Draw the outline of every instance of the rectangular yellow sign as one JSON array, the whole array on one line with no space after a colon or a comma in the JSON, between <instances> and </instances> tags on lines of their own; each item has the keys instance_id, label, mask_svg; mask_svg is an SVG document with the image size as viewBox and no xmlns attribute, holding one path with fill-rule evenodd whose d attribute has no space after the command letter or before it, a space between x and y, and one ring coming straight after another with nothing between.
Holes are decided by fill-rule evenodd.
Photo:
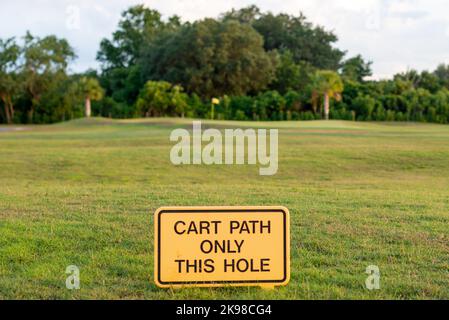
<instances>
[{"instance_id":1,"label":"rectangular yellow sign","mask_svg":"<svg viewBox=\"0 0 449 320\"><path fill-rule=\"evenodd\" d=\"M155 283L161 287L200 286L260 286L269 287L286 285L290 277L290 249L289 210L284 207L162 207L155 212L155 254Z\"/></svg>"}]
</instances>

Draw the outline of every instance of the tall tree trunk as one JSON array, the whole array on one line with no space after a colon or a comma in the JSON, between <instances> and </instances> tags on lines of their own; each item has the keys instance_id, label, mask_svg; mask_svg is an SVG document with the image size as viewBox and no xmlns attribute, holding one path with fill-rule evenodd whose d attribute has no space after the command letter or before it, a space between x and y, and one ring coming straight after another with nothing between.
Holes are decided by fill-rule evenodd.
<instances>
[{"instance_id":1,"label":"tall tree trunk","mask_svg":"<svg viewBox=\"0 0 449 320\"><path fill-rule=\"evenodd\" d=\"M13 123L14 117L14 108L11 97L9 95L7 98L7 103L8 107L6 108L9 108L9 114L10 118L8 123L10 124Z\"/></svg>"},{"instance_id":2,"label":"tall tree trunk","mask_svg":"<svg viewBox=\"0 0 449 320\"><path fill-rule=\"evenodd\" d=\"M91 115L91 102L89 97L86 97L85 104L85 115L86 117L90 117Z\"/></svg>"},{"instance_id":3,"label":"tall tree trunk","mask_svg":"<svg viewBox=\"0 0 449 320\"><path fill-rule=\"evenodd\" d=\"M329 120L329 96L326 92L324 95L324 108L325 120Z\"/></svg>"},{"instance_id":4,"label":"tall tree trunk","mask_svg":"<svg viewBox=\"0 0 449 320\"><path fill-rule=\"evenodd\" d=\"M317 110L318 97L316 92L312 92L312 105L313 113L316 114Z\"/></svg>"},{"instance_id":5,"label":"tall tree trunk","mask_svg":"<svg viewBox=\"0 0 449 320\"><path fill-rule=\"evenodd\" d=\"M11 124L11 117L9 112L9 108L7 104L5 103L4 102L4 107L6 119L7 124Z\"/></svg>"},{"instance_id":6,"label":"tall tree trunk","mask_svg":"<svg viewBox=\"0 0 449 320\"><path fill-rule=\"evenodd\" d=\"M11 124L11 117L12 119L10 112L10 108L8 104L8 99L7 101L6 95L2 94L1 93L0 97L3 102L4 106L4 110L7 124Z\"/></svg>"},{"instance_id":7,"label":"tall tree trunk","mask_svg":"<svg viewBox=\"0 0 449 320\"><path fill-rule=\"evenodd\" d=\"M41 95L33 90L33 88L30 88L29 91L31 95L32 98L30 110L29 109L27 113L28 119L28 123L33 123L34 113L36 106L38 106L40 101Z\"/></svg>"}]
</instances>

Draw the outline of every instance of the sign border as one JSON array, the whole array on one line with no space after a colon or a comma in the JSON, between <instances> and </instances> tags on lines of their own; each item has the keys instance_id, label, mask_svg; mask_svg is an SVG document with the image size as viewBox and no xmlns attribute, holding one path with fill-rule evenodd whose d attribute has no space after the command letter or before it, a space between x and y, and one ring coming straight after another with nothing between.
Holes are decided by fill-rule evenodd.
<instances>
[{"instance_id":1,"label":"sign border","mask_svg":"<svg viewBox=\"0 0 449 320\"><path fill-rule=\"evenodd\" d=\"M163 288L189 286L205 287L230 286L261 286L265 287L286 285L290 279L290 216L289 211L286 207L280 206L194 206L190 207L161 207L157 209L154 215L154 278L156 285ZM189 281L177 281L169 282L161 280L161 273L160 260L161 250L160 246L161 226L161 215L169 213L234 213L236 212L281 212L283 215L284 229L283 227L284 257L284 273L282 279L272 280L245 280Z\"/></svg>"}]
</instances>

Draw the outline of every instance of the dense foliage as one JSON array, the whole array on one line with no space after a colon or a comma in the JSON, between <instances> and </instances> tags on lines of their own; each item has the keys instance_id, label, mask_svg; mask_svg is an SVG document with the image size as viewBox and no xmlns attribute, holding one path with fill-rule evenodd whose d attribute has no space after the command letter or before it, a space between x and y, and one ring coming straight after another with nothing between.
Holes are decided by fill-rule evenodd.
<instances>
[{"instance_id":1,"label":"dense foliage","mask_svg":"<svg viewBox=\"0 0 449 320\"><path fill-rule=\"evenodd\" d=\"M302 15L295 15L264 13L254 6L224 13L218 18L183 23L177 15L164 20L159 12L140 6L134 6L125 11L112 37L101 41L97 57L101 65L100 72L90 70L82 74L68 74L67 69L70 62L76 58L74 51L66 40L51 36L39 38L27 33L23 40L10 39L0 40L0 123L48 123L91 115L120 118L137 117L172 116L246 120L292 120L337 119L368 121L418 121L449 123L449 65L440 64L433 72L412 70L396 75L390 80L368 80L371 75L371 63L359 55L345 59L345 52L335 47L337 39L335 34L311 23Z\"/></svg>"}]
</instances>

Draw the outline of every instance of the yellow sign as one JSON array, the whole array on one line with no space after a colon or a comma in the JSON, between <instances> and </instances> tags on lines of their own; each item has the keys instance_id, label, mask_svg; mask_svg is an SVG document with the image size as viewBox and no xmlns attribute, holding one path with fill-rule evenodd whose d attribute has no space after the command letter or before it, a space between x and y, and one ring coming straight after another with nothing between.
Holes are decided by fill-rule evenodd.
<instances>
[{"instance_id":1,"label":"yellow sign","mask_svg":"<svg viewBox=\"0 0 449 320\"><path fill-rule=\"evenodd\" d=\"M256 286L271 287L284 285L288 283L290 275L290 249L289 216L288 208L280 207L164 207L158 209L155 214L155 283L161 287L200 286Z\"/></svg>"}]
</instances>

